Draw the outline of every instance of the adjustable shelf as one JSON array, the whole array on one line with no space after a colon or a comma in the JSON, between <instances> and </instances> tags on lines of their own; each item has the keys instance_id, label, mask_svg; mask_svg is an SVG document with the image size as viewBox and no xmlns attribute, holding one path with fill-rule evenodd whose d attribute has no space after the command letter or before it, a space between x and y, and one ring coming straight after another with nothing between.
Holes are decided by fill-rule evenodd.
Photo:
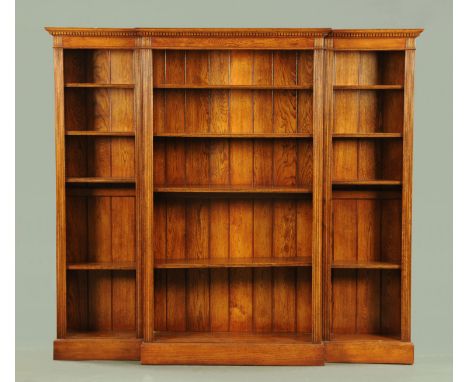
<instances>
[{"instance_id":1,"label":"adjustable shelf","mask_svg":"<svg viewBox=\"0 0 468 382\"><path fill-rule=\"evenodd\" d=\"M202 89L225 90L312 90L312 87L309 85L237 85L233 84L229 85L216 85L194 84L159 84L154 86L154 89L188 89L186 90L195 89Z\"/></svg>"},{"instance_id":2,"label":"adjustable shelf","mask_svg":"<svg viewBox=\"0 0 468 382\"><path fill-rule=\"evenodd\" d=\"M70 83L65 83L65 87L68 88L100 88L119 89L132 89L136 86L133 84L121 84L99 83L92 83L68 82Z\"/></svg>"},{"instance_id":3,"label":"adjustable shelf","mask_svg":"<svg viewBox=\"0 0 468 382\"><path fill-rule=\"evenodd\" d=\"M331 266L334 269L400 269L402 265L388 262L380 262L376 261L370 262L362 262L358 263L346 261L339 262L333 262Z\"/></svg>"},{"instance_id":4,"label":"adjustable shelf","mask_svg":"<svg viewBox=\"0 0 468 382\"><path fill-rule=\"evenodd\" d=\"M312 259L309 257L279 258L281 257L273 258L238 258L220 259L216 258L208 259L174 259L156 260L154 267L157 269L188 269L221 268L262 268L285 267L308 267L312 266Z\"/></svg>"},{"instance_id":5,"label":"adjustable shelf","mask_svg":"<svg viewBox=\"0 0 468 382\"><path fill-rule=\"evenodd\" d=\"M334 185L332 186L364 186L401 186L402 182L398 180L333 180L332 184Z\"/></svg>"},{"instance_id":6,"label":"adjustable shelf","mask_svg":"<svg viewBox=\"0 0 468 382\"><path fill-rule=\"evenodd\" d=\"M403 89L403 85L334 85L334 90L401 90Z\"/></svg>"},{"instance_id":7,"label":"adjustable shelf","mask_svg":"<svg viewBox=\"0 0 468 382\"><path fill-rule=\"evenodd\" d=\"M309 133L242 133L174 133L169 132L165 133L158 133L154 135L155 138L159 137L178 138L215 138L224 139L228 138L237 139L304 139L313 139L312 135Z\"/></svg>"},{"instance_id":8,"label":"adjustable shelf","mask_svg":"<svg viewBox=\"0 0 468 382\"><path fill-rule=\"evenodd\" d=\"M279 186L275 187L253 186L212 186L208 187L198 186L154 186L154 192L159 193L191 194L193 193L206 194L252 194L256 193L265 194L307 194L312 192L311 188L303 187L283 187Z\"/></svg>"},{"instance_id":9,"label":"adjustable shelf","mask_svg":"<svg viewBox=\"0 0 468 382\"><path fill-rule=\"evenodd\" d=\"M65 131L65 136L74 136L97 137L134 137L135 133L132 131L96 131L76 130Z\"/></svg>"},{"instance_id":10,"label":"adjustable shelf","mask_svg":"<svg viewBox=\"0 0 468 382\"><path fill-rule=\"evenodd\" d=\"M82 262L78 263L67 263L67 269L72 270L136 270L136 262Z\"/></svg>"},{"instance_id":11,"label":"adjustable shelf","mask_svg":"<svg viewBox=\"0 0 468 382\"><path fill-rule=\"evenodd\" d=\"M106 177L70 177L66 179L66 183L73 184L81 183L98 184L135 184L135 178L128 178Z\"/></svg>"},{"instance_id":12,"label":"adjustable shelf","mask_svg":"<svg viewBox=\"0 0 468 382\"><path fill-rule=\"evenodd\" d=\"M68 331L66 337L69 339L85 339L89 340L96 339L112 339L117 338L125 340L130 339L137 339L136 331L126 330L120 330L116 331L108 330L92 330L90 331Z\"/></svg>"},{"instance_id":13,"label":"adjustable shelf","mask_svg":"<svg viewBox=\"0 0 468 382\"><path fill-rule=\"evenodd\" d=\"M401 133L397 133L389 132L391 133L383 132L376 132L372 133L333 133L332 136L333 139L393 139L402 138L403 134Z\"/></svg>"}]
</instances>

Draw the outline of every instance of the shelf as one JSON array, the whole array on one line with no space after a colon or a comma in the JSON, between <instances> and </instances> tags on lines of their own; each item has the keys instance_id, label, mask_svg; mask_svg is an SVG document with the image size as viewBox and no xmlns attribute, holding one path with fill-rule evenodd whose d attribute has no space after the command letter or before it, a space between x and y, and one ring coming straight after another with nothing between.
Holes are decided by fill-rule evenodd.
<instances>
[{"instance_id":1,"label":"shelf","mask_svg":"<svg viewBox=\"0 0 468 382\"><path fill-rule=\"evenodd\" d=\"M333 269L400 269L401 265L400 264L385 262L370 262L362 263L340 262L335 262L331 265Z\"/></svg>"},{"instance_id":2,"label":"shelf","mask_svg":"<svg viewBox=\"0 0 468 382\"><path fill-rule=\"evenodd\" d=\"M229 332L154 332L154 341L164 343L247 343L310 343L312 340L311 334L279 333L251 333Z\"/></svg>"},{"instance_id":3,"label":"shelf","mask_svg":"<svg viewBox=\"0 0 468 382\"><path fill-rule=\"evenodd\" d=\"M109 338L110 339L116 338L129 339L133 339L137 337L135 331L127 330L129 331L118 331L104 330L102 331L68 331L66 337L67 338L79 339L84 338L89 339L87 338L93 339L97 338L101 339L105 339Z\"/></svg>"},{"instance_id":4,"label":"shelf","mask_svg":"<svg viewBox=\"0 0 468 382\"><path fill-rule=\"evenodd\" d=\"M340 139L389 139L402 138L403 134L401 133L333 133L331 138Z\"/></svg>"},{"instance_id":5,"label":"shelf","mask_svg":"<svg viewBox=\"0 0 468 382\"><path fill-rule=\"evenodd\" d=\"M156 260L154 264L154 268L159 269L212 268L249 268L272 267L305 267L313 265L311 257L276 258L269 257L267 258L240 258L218 259L172 259Z\"/></svg>"},{"instance_id":6,"label":"shelf","mask_svg":"<svg viewBox=\"0 0 468 382\"><path fill-rule=\"evenodd\" d=\"M136 262L123 262L119 263L111 262L88 262L84 263L67 263L67 269L72 270L136 270Z\"/></svg>"},{"instance_id":7,"label":"shelf","mask_svg":"<svg viewBox=\"0 0 468 382\"><path fill-rule=\"evenodd\" d=\"M68 177L70 178L66 178L66 182L70 184L77 183L103 184L114 184L118 183L123 184L131 184L135 183L135 179L133 178L123 178L101 177Z\"/></svg>"},{"instance_id":8,"label":"shelf","mask_svg":"<svg viewBox=\"0 0 468 382\"><path fill-rule=\"evenodd\" d=\"M167 193L190 194L196 193L209 194L213 193L234 194L250 194L254 193L269 194L306 194L312 192L310 188L302 187L283 187L249 186L197 186L172 186L168 187L158 186L154 188L154 192L159 193Z\"/></svg>"},{"instance_id":9,"label":"shelf","mask_svg":"<svg viewBox=\"0 0 468 382\"><path fill-rule=\"evenodd\" d=\"M154 89L197 89L230 90L313 90L312 86L308 85L201 85L179 84L161 84L157 85L154 85Z\"/></svg>"},{"instance_id":10,"label":"shelf","mask_svg":"<svg viewBox=\"0 0 468 382\"><path fill-rule=\"evenodd\" d=\"M116 137L134 137L135 133L131 131L83 131L76 130L72 131L66 131L65 134L67 136L84 136L111 137L115 136Z\"/></svg>"},{"instance_id":11,"label":"shelf","mask_svg":"<svg viewBox=\"0 0 468 382\"><path fill-rule=\"evenodd\" d=\"M309 133L255 133L247 134L225 133L158 133L154 135L155 138L159 137L182 138L233 138L238 139L247 138L284 139L284 138L291 139L313 139L312 135Z\"/></svg>"},{"instance_id":12,"label":"shelf","mask_svg":"<svg viewBox=\"0 0 468 382\"><path fill-rule=\"evenodd\" d=\"M369 334L336 334L332 337L331 341L335 342L348 342L355 341L359 342L366 341L376 341L395 342L393 341L399 342L401 341L398 335L393 335Z\"/></svg>"},{"instance_id":13,"label":"shelf","mask_svg":"<svg viewBox=\"0 0 468 382\"><path fill-rule=\"evenodd\" d=\"M334 180L331 184L338 186L399 186L403 183L402 182L397 180Z\"/></svg>"},{"instance_id":14,"label":"shelf","mask_svg":"<svg viewBox=\"0 0 468 382\"><path fill-rule=\"evenodd\" d=\"M334 90L400 90L404 88L403 85L335 85L333 86Z\"/></svg>"},{"instance_id":15,"label":"shelf","mask_svg":"<svg viewBox=\"0 0 468 382\"><path fill-rule=\"evenodd\" d=\"M67 82L69 83L65 83L65 87L68 88L109 88L126 89L130 89L134 88L135 84L115 84L93 83L77 83Z\"/></svg>"}]
</instances>

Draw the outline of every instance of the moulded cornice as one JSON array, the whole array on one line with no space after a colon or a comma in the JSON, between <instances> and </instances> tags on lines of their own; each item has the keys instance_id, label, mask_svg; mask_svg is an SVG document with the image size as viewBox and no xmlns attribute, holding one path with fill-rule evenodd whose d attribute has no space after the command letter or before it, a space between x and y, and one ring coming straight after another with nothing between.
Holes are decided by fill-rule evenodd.
<instances>
[{"instance_id":1,"label":"moulded cornice","mask_svg":"<svg viewBox=\"0 0 468 382\"><path fill-rule=\"evenodd\" d=\"M338 30L332 30L328 37L337 38L415 38L419 36L423 31L423 29L342 29Z\"/></svg>"},{"instance_id":2,"label":"moulded cornice","mask_svg":"<svg viewBox=\"0 0 468 382\"><path fill-rule=\"evenodd\" d=\"M186 29L164 28L160 29L148 28L74 28L46 27L45 29L53 36L86 37L170 37L178 38L183 37L226 38L266 38L297 37L323 37L330 33L330 29L325 28L319 29L312 29L308 28L300 29L251 29L247 28L243 29Z\"/></svg>"}]
</instances>

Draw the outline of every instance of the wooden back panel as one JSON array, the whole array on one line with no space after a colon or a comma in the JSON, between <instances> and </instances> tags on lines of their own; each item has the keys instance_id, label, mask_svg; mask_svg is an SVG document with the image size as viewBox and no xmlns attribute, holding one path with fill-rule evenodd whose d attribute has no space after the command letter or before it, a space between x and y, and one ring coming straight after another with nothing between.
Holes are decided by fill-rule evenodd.
<instances>
[{"instance_id":1,"label":"wooden back panel","mask_svg":"<svg viewBox=\"0 0 468 382\"><path fill-rule=\"evenodd\" d=\"M137 202L134 186L104 185L98 186L66 187L66 256L67 270L67 336L78 336L90 333L95 336L111 335L116 336L123 332L130 336L136 337L138 299L136 270L138 261L137 248ZM90 132L100 133L123 132L135 133L135 104L134 100L135 70L133 50L83 49L83 50L64 50L64 79L65 85L64 110L65 132L74 134ZM65 174L67 178L136 178L135 137L71 136L65 138Z\"/></svg>"},{"instance_id":2,"label":"wooden back panel","mask_svg":"<svg viewBox=\"0 0 468 382\"><path fill-rule=\"evenodd\" d=\"M326 205L327 239L326 261L328 265L325 290L327 304L325 338L330 339L359 338L359 335L382 335L399 338L402 334L401 270L402 266L402 194L400 189L390 190L359 189L351 182L370 181L403 181L403 148L405 64L406 55L404 51L379 51L350 49L330 51L329 56L328 71L332 82L328 84L330 95L328 123L327 169L325 181L329 200ZM347 188L332 191L334 181L349 181Z\"/></svg>"},{"instance_id":3,"label":"wooden back panel","mask_svg":"<svg viewBox=\"0 0 468 382\"><path fill-rule=\"evenodd\" d=\"M67 262L69 266L78 263L93 263L107 265L132 264L136 267L136 235L135 196L131 192L107 191L99 189L90 191L84 190L68 190L71 195L67 197ZM136 331L136 280L134 271L86 270L69 270L67 285L67 306L68 328L69 332L80 331L102 331L107 332Z\"/></svg>"},{"instance_id":4,"label":"wooden back panel","mask_svg":"<svg viewBox=\"0 0 468 382\"><path fill-rule=\"evenodd\" d=\"M332 264L339 263L358 264L381 263L401 264L401 195L395 192L367 192L339 191L334 193L332 208L332 222L333 226L332 237L333 248L332 255ZM361 269L333 269L332 276L331 338L341 334L377 334L400 335L400 278L399 269L391 270Z\"/></svg>"},{"instance_id":5,"label":"wooden back panel","mask_svg":"<svg viewBox=\"0 0 468 382\"><path fill-rule=\"evenodd\" d=\"M252 133L312 133L312 90L161 90L156 87L166 84L179 85L313 85L313 52L250 51L154 51L154 134L183 133L247 134ZM311 332L311 270L305 269L261 268L257 269L177 270L157 270L155 281L155 330L162 331ZM156 194L154 222L155 259L191 258L282 257L311 256L312 203L310 198L277 199L273 197L255 198L246 197L206 199L161 198ZM154 181L156 186L299 186L312 187L312 139L185 139L156 137L154 149Z\"/></svg>"}]
</instances>

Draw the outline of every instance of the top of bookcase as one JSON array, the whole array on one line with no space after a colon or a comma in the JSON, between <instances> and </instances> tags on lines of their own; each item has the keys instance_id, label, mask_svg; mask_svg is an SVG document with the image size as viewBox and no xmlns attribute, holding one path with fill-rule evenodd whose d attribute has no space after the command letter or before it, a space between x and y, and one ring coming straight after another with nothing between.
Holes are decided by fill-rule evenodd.
<instances>
[{"instance_id":1,"label":"top of bookcase","mask_svg":"<svg viewBox=\"0 0 468 382\"><path fill-rule=\"evenodd\" d=\"M231 37L239 37L243 38L256 37L321 37L330 33L331 28L88 28L66 27L48 27L44 28L53 36L73 36L77 37L81 36L92 37L154 37L214 37L222 38Z\"/></svg>"},{"instance_id":2,"label":"top of bookcase","mask_svg":"<svg viewBox=\"0 0 468 382\"><path fill-rule=\"evenodd\" d=\"M414 38L419 36L423 31L423 29L342 29L320 28L90 28L68 27L44 27L52 36L99 37L133 37L140 36L191 37L195 36L204 37L312 37L331 36L337 38L353 38L372 37L379 38L410 37Z\"/></svg>"},{"instance_id":3,"label":"top of bookcase","mask_svg":"<svg viewBox=\"0 0 468 382\"><path fill-rule=\"evenodd\" d=\"M157 49L254 49L277 50L297 50L320 49L324 48L323 39L330 36L334 39L392 39L401 40L409 38L415 38L421 33L423 29L347 29L333 30L329 28L87 28L65 27L47 27L45 28L54 38L54 46L72 49L101 48L129 49L142 47ZM397 48L404 49L405 47L398 44Z\"/></svg>"}]
</instances>

